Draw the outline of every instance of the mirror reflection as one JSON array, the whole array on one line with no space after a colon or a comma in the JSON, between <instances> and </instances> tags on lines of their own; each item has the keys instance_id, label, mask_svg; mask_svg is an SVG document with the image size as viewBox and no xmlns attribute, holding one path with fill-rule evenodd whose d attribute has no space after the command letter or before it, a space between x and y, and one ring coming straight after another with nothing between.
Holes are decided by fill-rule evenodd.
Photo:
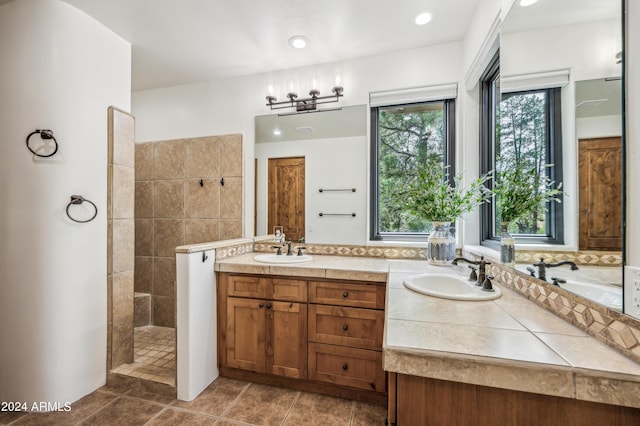
<instances>
[{"instance_id":1,"label":"mirror reflection","mask_svg":"<svg viewBox=\"0 0 640 426\"><path fill-rule=\"evenodd\" d=\"M500 38L500 70L503 95L552 87L561 88L563 189L565 193L562 210L564 221L561 238L564 242L561 248L568 258L581 257L582 263L597 263L598 265L580 265L576 272L565 265L546 270L546 280L616 310L622 309L622 267L620 262L622 247L622 116L620 55L622 50L620 1L614 0L568 0L558 1L542 0L526 9L515 3L503 22ZM531 264L517 264L515 268L538 277L539 267L532 266L540 260L531 258ZM519 247L528 250L535 247Z\"/></svg>"}]
</instances>

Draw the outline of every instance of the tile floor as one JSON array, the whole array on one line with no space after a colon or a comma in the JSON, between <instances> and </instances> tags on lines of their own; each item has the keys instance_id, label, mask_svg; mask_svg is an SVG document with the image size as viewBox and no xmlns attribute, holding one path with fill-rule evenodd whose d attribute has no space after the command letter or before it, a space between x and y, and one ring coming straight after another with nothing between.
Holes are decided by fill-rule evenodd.
<instances>
[{"instance_id":1,"label":"tile floor","mask_svg":"<svg viewBox=\"0 0 640 426\"><path fill-rule=\"evenodd\" d=\"M90 394L73 404L70 412L40 413L12 413L0 412L0 425L22 426L29 425L89 425L93 426L112 425L321 425L385 425L386 407L277 387L219 377L192 402L179 401L174 398L129 389L106 386Z\"/></svg>"},{"instance_id":2,"label":"tile floor","mask_svg":"<svg viewBox=\"0 0 640 426\"><path fill-rule=\"evenodd\" d=\"M148 326L136 327L134 330L134 364L124 364L111 371L114 373L167 384L171 386L175 386L176 369L176 337L174 328L155 326Z\"/></svg>"}]
</instances>

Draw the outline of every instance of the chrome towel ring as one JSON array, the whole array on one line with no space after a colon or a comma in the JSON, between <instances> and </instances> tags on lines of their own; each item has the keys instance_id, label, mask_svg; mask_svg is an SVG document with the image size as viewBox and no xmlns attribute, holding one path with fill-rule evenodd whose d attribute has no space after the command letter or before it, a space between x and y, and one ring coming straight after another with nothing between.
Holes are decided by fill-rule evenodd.
<instances>
[{"instance_id":1,"label":"chrome towel ring","mask_svg":"<svg viewBox=\"0 0 640 426\"><path fill-rule=\"evenodd\" d=\"M53 134L53 131L48 129L37 129L28 135L26 139L26 145L29 151L36 156L45 158L50 157L56 154L58 150L58 144ZM41 139L46 140L53 140L55 146L52 153L47 154L40 154L33 150L29 144L30 138L36 134L40 134Z\"/></svg>"},{"instance_id":2,"label":"chrome towel ring","mask_svg":"<svg viewBox=\"0 0 640 426\"><path fill-rule=\"evenodd\" d=\"M97 216L98 210L96 205L91 201L87 199L80 195L72 195L71 200L66 207L66 214L72 221L80 223L86 223L91 221ZM80 220L73 218L69 212L70 207L73 205L79 205L86 201L92 205L95 211L92 217L86 220Z\"/></svg>"}]
</instances>

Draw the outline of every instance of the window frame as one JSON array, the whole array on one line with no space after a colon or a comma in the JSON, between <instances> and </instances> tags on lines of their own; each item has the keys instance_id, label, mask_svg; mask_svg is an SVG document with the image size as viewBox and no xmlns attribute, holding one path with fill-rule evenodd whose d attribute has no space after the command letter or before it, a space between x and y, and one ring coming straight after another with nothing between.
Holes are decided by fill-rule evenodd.
<instances>
[{"instance_id":1,"label":"window frame","mask_svg":"<svg viewBox=\"0 0 640 426\"><path fill-rule=\"evenodd\" d=\"M496 160L496 111L502 99L499 89L500 70L499 63L499 53L498 51L481 77L480 86L480 167L481 173L486 173L491 170L495 170ZM554 164L553 168L548 168L547 172L550 179L560 184L563 180L562 137L562 118L561 87L556 87L512 92L520 94L546 92L546 122L547 142L545 155L549 164ZM564 244L564 211L563 194L558 195L561 202L550 202L545 220L547 234L543 235L512 234L517 244L527 244L538 245L542 244L557 245ZM495 249L499 248L500 240L499 229L494 229L495 217L495 202L482 204L480 211L480 244ZM494 95L493 85L497 80L498 101ZM492 188L494 182L489 182L488 186Z\"/></svg>"},{"instance_id":2,"label":"window frame","mask_svg":"<svg viewBox=\"0 0 640 426\"><path fill-rule=\"evenodd\" d=\"M374 106L370 108L370 201L370 216L369 237L370 241L391 241L395 242L408 241L427 241L430 233L406 232L379 232L379 214L378 210L379 194L379 131L378 127L379 111L390 107L404 107L435 103L443 103L444 131L445 142L444 147L445 166L448 166L449 179L452 183L455 175L456 115L456 98L449 98L417 102Z\"/></svg>"}]
</instances>

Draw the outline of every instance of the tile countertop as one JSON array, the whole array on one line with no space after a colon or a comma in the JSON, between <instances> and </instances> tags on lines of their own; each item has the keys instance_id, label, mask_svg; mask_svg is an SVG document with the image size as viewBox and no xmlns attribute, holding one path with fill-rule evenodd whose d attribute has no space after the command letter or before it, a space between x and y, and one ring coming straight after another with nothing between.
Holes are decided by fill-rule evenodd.
<instances>
[{"instance_id":1,"label":"tile countertop","mask_svg":"<svg viewBox=\"0 0 640 426\"><path fill-rule=\"evenodd\" d=\"M640 365L598 341L582 331L505 287L501 287L502 297L489 301L459 301L436 298L414 292L404 287L403 279L411 275L428 272L449 273L467 276L467 266L439 267L428 265L425 261L329 256L314 256L310 262L294 264L266 264L253 260L256 252L218 260L215 265L215 271L387 282L387 292L383 349L383 366L386 371L405 374L570 398L640 408Z\"/></svg>"}]
</instances>

